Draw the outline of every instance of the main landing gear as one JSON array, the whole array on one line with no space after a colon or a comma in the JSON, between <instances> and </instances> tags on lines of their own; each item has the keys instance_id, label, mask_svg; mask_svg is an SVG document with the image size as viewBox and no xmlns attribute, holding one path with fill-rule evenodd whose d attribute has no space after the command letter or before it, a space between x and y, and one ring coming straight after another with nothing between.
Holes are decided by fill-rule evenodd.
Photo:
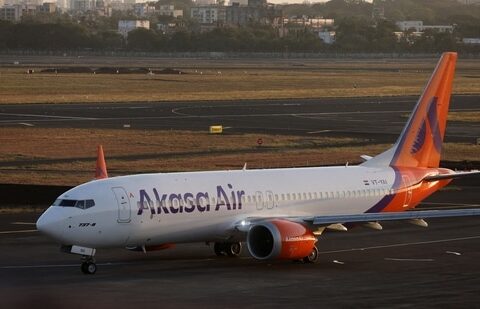
<instances>
[{"instance_id":1,"label":"main landing gear","mask_svg":"<svg viewBox=\"0 0 480 309\"><path fill-rule=\"evenodd\" d=\"M317 248L318 247L314 246L311 253L307 256L302 259L303 262L306 263L315 263L317 262L319 257L319 253Z\"/></svg>"},{"instance_id":2,"label":"main landing gear","mask_svg":"<svg viewBox=\"0 0 480 309\"><path fill-rule=\"evenodd\" d=\"M82 258L81 269L82 273L89 275L92 275L96 273L97 267L95 263L95 260L93 256L87 256L83 255Z\"/></svg>"},{"instance_id":3,"label":"main landing gear","mask_svg":"<svg viewBox=\"0 0 480 309\"><path fill-rule=\"evenodd\" d=\"M216 242L214 245L214 251L217 256L222 256L237 257L241 254L242 248L242 244L239 242Z\"/></svg>"}]
</instances>

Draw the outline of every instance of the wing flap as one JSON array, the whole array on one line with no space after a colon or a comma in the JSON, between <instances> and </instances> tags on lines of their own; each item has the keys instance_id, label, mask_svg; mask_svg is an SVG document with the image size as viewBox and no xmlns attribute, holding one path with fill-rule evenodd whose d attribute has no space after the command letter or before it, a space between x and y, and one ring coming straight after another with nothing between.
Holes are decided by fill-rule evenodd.
<instances>
[{"instance_id":1,"label":"wing flap","mask_svg":"<svg viewBox=\"0 0 480 309\"><path fill-rule=\"evenodd\" d=\"M480 216L480 208L478 209L466 209L444 210L434 210L416 211L394 212L372 213L366 213L350 215L319 216L314 217L312 221L311 221L313 225L322 225L338 223L372 222L383 221L406 220L416 219L435 218L451 217L474 216Z\"/></svg>"}]
</instances>

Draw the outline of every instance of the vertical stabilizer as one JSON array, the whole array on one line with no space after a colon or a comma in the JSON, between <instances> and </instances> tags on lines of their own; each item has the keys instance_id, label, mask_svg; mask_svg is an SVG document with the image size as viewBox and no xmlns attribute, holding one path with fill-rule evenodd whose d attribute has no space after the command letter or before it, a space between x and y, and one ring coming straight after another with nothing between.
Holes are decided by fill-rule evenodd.
<instances>
[{"instance_id":1,"label":"vertical stabilizer","mask_svg":"<svg viewBox=\"0 0 480 309\"><path fill-rule=\"evenodd\" d=\"M441 150L444 137L454 74L457 56L456 52L447 52L442 55L422 95L416 105L410 117L399 138L393 147L381 154L364 163L365 166L384 165L410 167L439 167Z\"/></svg>"},{"instance_id":2,"label":"vertical stabilizer","mask_svg":"<svg viewBox=\"0 0 480 309\"><path fill-rule=\"evenodd\" d=\"M95 179L101 179L108 178L108 176L104 154L102 145L98 145L97 152L97 158L95 174Z\"/></svg>"}]
</instances>

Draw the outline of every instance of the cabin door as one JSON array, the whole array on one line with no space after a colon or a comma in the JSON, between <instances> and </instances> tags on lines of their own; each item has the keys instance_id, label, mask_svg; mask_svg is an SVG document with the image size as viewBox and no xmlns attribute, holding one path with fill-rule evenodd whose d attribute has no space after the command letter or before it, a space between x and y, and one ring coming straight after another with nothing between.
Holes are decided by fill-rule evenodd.
<instances>
[{"instance_id":1,"label":"cabin door","mask_svg":"<svg viewBox=\"0 0 480 309\"><path fill-rule=\"evenodd\" d=\"M130 201L128 197L127 193L124 188L120 187L116 187L112 188L112 190L115 195L118 207L118 215L117 222L122 223L127 223L131 221L131 210Z\"/></svg>"}]
</instances>

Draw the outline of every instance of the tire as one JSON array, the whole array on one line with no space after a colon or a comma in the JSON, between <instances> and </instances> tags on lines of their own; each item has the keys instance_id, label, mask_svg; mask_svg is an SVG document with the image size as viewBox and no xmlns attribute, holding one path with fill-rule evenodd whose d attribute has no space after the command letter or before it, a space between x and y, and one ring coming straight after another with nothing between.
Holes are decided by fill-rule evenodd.
<instances>
[{"instance_id":1,"label":"tire","mask_svg":"<svg viewBox=\"0 0 480 309\"><path fill-rule=\"evenodd\" d=\"M303 261L306 263L315 263L317 262L319 257L318 250L316 246L315 245L312 251L307 257L303 258Z\"/></svg>"},{"instance_id":2,"label":"tire","mask_svg":"<svg viewBox=\"0 0 480 309\"><path fill-rule=\"evenodd\" d=\"M87 275L92 275L96 273L97 267L95 263L91 262L83 262L81 265L81 269L82 273L83 273Z\"/></svg>"},{"instance_id":3,"label":"tire","mask_svg":"<svg viewBox=\"0 0 480 309\"><path fill-rule=\"evenodd\" d=\"M95 263L89 262L91 263L87 263L87 268L86 266L87 272L87 273L92 275L96 273L97 267Z\"/></svg>"},{"instance_id":4,"label":"tire","mask_svg":"<svg viewBox=\"0 0 480 309\"><path fill-rule=\"evenodd\" d=\"M240 242L235 242L237 243L230 243L226 244L226 251L228 256L231 257L237 257L241 254L242 250L242 246Z\"/></svg>"}]
</instances>

